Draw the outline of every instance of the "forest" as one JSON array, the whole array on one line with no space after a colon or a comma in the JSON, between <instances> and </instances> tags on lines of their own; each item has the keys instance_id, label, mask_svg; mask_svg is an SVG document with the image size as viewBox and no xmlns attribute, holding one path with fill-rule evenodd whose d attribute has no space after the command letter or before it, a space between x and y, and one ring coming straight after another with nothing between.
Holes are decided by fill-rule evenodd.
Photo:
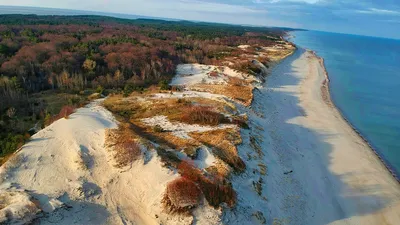
<instances>
[{"instance_id":1,"label":"forest","mask_svg":"<svg viewBox=\"0 0 400 225\"><path fill-rule=\"evenodd\" d=\"M28 130L35 125L43 126L44 122L56 114L65 105L77 106L83 105L89 94L95 92L103 93L115 91L130 92L158 84L165 86L175 73L176 66L181 63L195 63L219 65L224 57L237 55L237 45L259 45L268 46L279 40L286 30L279 28L248 27L222 24L202 23L183 21L170 21L143 19L131 20L100 16L48 16L26 15L0 15L0 155L0 165L1 157L14 151L28 139L32 133ZM248 65L233 65L239 70L245 70Z\"/></svg>"}]
</instances>

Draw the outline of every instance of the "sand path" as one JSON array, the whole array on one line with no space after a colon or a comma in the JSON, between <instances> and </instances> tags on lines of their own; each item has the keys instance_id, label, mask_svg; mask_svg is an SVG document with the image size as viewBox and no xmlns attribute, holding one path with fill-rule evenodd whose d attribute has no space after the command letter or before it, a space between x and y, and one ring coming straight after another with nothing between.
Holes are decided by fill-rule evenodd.
<instances>
[{"instance_id":1,"label":"sand path","mask_svg":"<svg viewBox=\"0 0 400 225\"><path fill-rule=\"evenodd\" d=\"M263 125L265 132L263 133L264 143L263 147L266 154L268 169L268 175L265 182L268 199L268 224L372 224L380 225L387 224L400 224L400 185L390 174L373 152L342 118L337 110L325 102L321 94L321 86L325 79L324 69L319 59L309 52L299 50L274 68L271 75L267 78L265 87L256 95L254 109L264 111L265 118L259 117L253 121Z\"/></svg>"}]
</instances>

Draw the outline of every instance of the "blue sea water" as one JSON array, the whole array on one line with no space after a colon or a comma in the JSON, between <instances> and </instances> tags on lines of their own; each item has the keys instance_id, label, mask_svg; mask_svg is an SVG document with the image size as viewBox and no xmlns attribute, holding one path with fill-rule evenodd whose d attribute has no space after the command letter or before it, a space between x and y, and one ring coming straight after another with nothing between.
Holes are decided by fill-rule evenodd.
<instances>
[{"instance_id":1,"label":"blue sea water","mask_svg":"<svg viewBox=\"0 0 400 225\"><path fill-rule=\"evenodd\" d=\"M325 66L330 78L330 88L332 100L339 109L343 115L372 146L398 176L400 175L400 40L389 39L342 34L312 31L298 31L290 33L295 37L289 39L299 47L312 50L325 59Z\"/></svg>"}]
</instances>

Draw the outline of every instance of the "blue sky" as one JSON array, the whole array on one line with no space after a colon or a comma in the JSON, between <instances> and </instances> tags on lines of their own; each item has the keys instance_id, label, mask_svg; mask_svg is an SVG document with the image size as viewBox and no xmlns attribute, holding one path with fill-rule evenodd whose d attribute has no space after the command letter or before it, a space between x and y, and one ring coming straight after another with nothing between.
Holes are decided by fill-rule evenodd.
<instances>
[{"instance_id":1,"label":"blue sky","mask_svg":"<svg viewBox=\"0 0 400 225\"><path fill-rule=\"evenodd\" d=\"M0 5L30 6L86 10L117 13L130 14L213 22L269 26L281 26L347 33L394 38L400 39L400 0L61 0L0 0Z\"/></svg>"}]
</instances>

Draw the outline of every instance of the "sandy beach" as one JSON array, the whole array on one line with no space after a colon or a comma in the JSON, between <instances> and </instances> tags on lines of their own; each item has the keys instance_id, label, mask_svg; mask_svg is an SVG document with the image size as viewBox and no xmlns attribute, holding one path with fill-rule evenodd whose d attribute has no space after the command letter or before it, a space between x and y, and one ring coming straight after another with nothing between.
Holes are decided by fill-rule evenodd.
<instances>
[{"instance_id":1,"label":"sandy beach","mask_svg":"<svg viewBox=\"0 0 400 225\"><path fill-rule=\"evenodd\" d=\"M263 126L265 130L262 134L264 140L263 149L268 170L268 175L265 182L267 196L268 224L398 224L400 220L400 185L368 145L351 127L343 118L331 102L326 88L321 88L326 82L326 74L321 60L312 53L300 49L274 68L271 75L266 79L265 87L255 94L254 111L263 112L264 116L252 118L254 124Z\"/></svg>"}]
</instances>

